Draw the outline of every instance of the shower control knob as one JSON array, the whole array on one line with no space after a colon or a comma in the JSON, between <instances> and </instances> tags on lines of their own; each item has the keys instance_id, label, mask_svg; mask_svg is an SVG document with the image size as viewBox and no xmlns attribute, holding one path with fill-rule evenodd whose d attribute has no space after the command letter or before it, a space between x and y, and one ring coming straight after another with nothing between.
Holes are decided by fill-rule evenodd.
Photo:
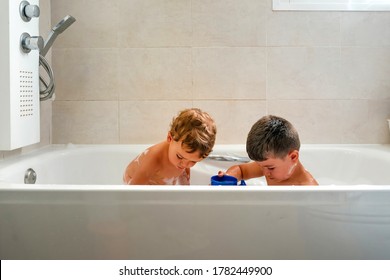
<instances>
[{"instance_id":1,"label":"shower control knob","mask_svg":"<svg viewBox=\"0 0 390 280\"><path fill-rule=\"evenodd\" d=\"M39 50L43 49L44 43L44 41L42 37L40 36L31 36L27 33L23 33L21 36L20 40L21 48L23 52L28 53L32 50Z\"/></svg>"},{"instance_id":2,"label":"shower control knob","mask_svg":"<svg viewBox=\"0 0 390 280\"><path fill-rule=\"evenodd\" d=\"M35 5L29 5L31 4L27 1L22 1L19 6L19 12L22 19L27 22L31 20L31 18L35 17L39 17L40 13L40 9L39 6Z\"/></svg>"}]
</instances>

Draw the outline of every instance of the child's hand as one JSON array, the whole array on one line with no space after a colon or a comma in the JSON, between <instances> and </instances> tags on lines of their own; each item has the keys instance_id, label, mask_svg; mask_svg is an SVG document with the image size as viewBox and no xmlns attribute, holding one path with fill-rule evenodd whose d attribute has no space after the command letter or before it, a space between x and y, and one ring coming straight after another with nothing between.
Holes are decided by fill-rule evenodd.
<instances>
[{"instance_id":1,"label":"child's hand","mask_svg":"<svg viewBox=\"0 0 390 280\"><path fill-rule=\"evenodd\" d=\"M223 171L219 170L221 171L218 171L217 175L219 176L217 177L222 177L226 175L226 176L230 176L236 178L238 181L238 178L234 175L228 174L227 172Z\"/></svg>"}]
</instances>

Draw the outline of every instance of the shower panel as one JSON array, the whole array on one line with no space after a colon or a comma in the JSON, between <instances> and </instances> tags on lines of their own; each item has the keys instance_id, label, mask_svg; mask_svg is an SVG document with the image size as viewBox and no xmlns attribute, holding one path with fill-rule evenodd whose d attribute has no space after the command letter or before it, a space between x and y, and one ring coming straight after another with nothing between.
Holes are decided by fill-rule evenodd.
<instances>
[{"instance_id":1,"label":"shower panel","mask_svg":"<svg viewBox=\"0 0 390 280\"><path fill-rule=\"evenodd\" d=\"M43 48L44 40L39 35L39 18L40 12L38 0L20 1L11 0L7 1L1 1L2 6L0 9L0 33L2 42L0 45L0 150L11 150L36 143L40 141L39 73L39 51Z\"/></svg>"}]
</instances>

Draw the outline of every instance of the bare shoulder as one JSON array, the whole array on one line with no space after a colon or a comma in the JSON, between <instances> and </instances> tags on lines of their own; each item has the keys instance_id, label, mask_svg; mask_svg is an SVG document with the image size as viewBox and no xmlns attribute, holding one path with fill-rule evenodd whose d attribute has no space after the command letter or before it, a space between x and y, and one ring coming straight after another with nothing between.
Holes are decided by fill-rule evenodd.
<instances>
[{"instance_id":1,"label":"bare shoulder","mask_svg":"<svg viewBox=\"0 0 390 280\"><path fill-rule=\"evenodd\" d=\"M134 160L130 163L126 170L125 178L127 183L131 179L131 184L149 184L151 179L161 168L161 155L163 152L162 148L160 144L156 144L146 149Z\"/></svg>"},{"instance_id":2,"label":"bare shoulder","mask_svg":"<svg viewBox=\"0 0 390 280\"><path fill-rule=\"evenodd\" d=\"M319 185L318 183L309 171L305 170L306 172L306 176L305 185Z\"/></svg>"},{"instance_id":3,"label":"bare shoulder","mask_svg":"<svg viewBox=\"0 0 390 280\"><path fill-rule=\"evenodd\" d=\"M160 163L163 159L165 155L167 152L167 147L165 142L161 142L150 147L144 152L144 156L147 162L153 161L155 163Z\"/></svg>"},{"instance_id":4,"label":"bare shoulder","mask_svg":"<svg viewBox=\"0 0 390 280\"><path fill-rule=\"evenodd\" d=\"M320 185L318 183L312 175L310 173L310 176L309 181L310 185Z\"/></svg>"}]
</instances>

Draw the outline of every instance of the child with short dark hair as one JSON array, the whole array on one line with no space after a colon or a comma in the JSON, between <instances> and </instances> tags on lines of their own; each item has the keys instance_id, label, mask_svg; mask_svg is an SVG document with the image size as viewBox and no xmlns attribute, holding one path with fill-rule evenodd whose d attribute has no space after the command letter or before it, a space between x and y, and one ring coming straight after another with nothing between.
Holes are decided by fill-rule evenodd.
<instances>
[{"instance_id":1,"label":"child with short dark hair","mask_svg":"<svg viewBox=\"0 0 390 280\"><path fill-rule=\"evenodd\" d=\"M232 166L225 173L235 177L239 180L245 180L257 177L265 176L268 185L319 185L314 178L304 167L299 159L300 142L298 133L291 123L285 119L277 116L269 115L263 117L252 126L247 138L246 149L249 157L253 162ZM224 173L220 171L219 174L221 177Z\"/></svg>"}]
</instances>

